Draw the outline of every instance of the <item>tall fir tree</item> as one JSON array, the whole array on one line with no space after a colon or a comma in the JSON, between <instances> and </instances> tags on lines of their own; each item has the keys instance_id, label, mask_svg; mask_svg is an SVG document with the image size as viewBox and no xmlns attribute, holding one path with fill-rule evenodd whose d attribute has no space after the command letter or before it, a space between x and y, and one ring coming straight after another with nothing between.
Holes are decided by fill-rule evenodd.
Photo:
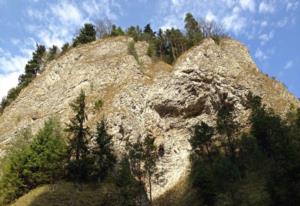
<instances>
[{"instance_id":1,"label":"tall fir tree","mask_svg":"<svg viewBox=\"0 0 300 206\"><path fill-rule=\"evenodd\" d=\"M142 205L143 199L143 192L145 189L143 180L144 174L143 168L142 167L144 156L143 145L141 141L139 139L137 142L131 145L129 145L129 152L130 168L132 173L135 178L137 178L139 191L138 194L138 205Z\"/></svg>"},{"instance_id":2,"label":"tall fir tree","mask_svg":"<svg viewBox=\"0 0 300 206\"><path fill-rule=\"evenodd\" d=\"M136 204L137 194L139 194L139 190L138 183L135 179L131 172L129 158L125 155L122 159L118 168L116 178L116 184L119 190L118 192L119 194L119 204L123 206L135 206Z\"/></svg>"},{"instance_id":3,"label":"tall fir tree","mask_svg":"<svg viewBox=\"0 0 300 206\"><path fill-rule=\"evenodd\" d=\"M189 46L192 46L196 44L202 40L203 38L203 34L200 27L199 23L196 20L191 13L187 13L185 17L185 28L186 30L189 43Z\"/></svg>"},{"instance_id":4,"label":"tall fir tree","mask_svg":"<svg viewBox=\"0 0 300 206\"><path fill-rule=\"evenodd\" d=\"M70 123L67 126L66 131L70 133L71 136L69 146L69 158L68 173L69 177L77 182L84 180L88 178L88 169L89 164L88 157L89 151L88 146L89 128L85 124L87 118L86 109L85 94L83 90L81 90L80 94L73 103L70 104L71 107L76 116L70 119Z\"/></svg>"},{"instance_id":5,"label":"tall fir tree","mask_svg":"<svg viewBox=\"0 0 300 206\"><path fill-rule=\"evenodd\" d=\"M102 181L108 175L110 171L112 171L116 162L116 158L113 151L112 144L112 138L107 132L106 128L106 124L104 120L103 120L99 123L97 123L97 129L96 133L94 137L96 142L96 146L92 151L94 165L92 173L92 177L98 180L98 181Z\"/></svg>"}]
</instances>

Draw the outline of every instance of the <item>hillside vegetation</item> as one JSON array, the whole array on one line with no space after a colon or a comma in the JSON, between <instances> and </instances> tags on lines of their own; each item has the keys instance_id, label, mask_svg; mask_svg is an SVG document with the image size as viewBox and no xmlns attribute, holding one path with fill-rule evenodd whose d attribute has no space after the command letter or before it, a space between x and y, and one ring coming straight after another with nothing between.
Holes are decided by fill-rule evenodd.
<instances>
[{"instance_id":1,"label":"hillside vegetation","mask_svg":"<svg viewBox=\"0 0 300 206\"><path fill-rule=\"evenodd\" d=\"M0 122L0 155L4 154L0 164L0 205L42 206L47 205L71 205L140 206L144 205L239 206L295 206L300 204L300 112L300 102L280 84L260 73L245 48L239 43L226 37L220 28L212 23L196 21L191 14L187 14L185 20L185 32L174 28L163 31L154 32L149 24L142 30L137 26L129 27L126 31L104 20L96 25L85 24L71 44L64 44L61 53L55 45L47 51L45 47L39 45L28 63L17 87L2 100ZM26 108L20 107L27 103Z\"/></svg>"}]
</instances>

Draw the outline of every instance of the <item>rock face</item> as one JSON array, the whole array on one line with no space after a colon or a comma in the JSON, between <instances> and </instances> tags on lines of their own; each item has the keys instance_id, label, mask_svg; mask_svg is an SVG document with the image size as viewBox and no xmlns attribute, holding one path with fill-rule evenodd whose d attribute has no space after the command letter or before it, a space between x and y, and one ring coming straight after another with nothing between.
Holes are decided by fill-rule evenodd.
<instances>
[{"instance_id":1,"label":"rock face","mask_svg":"<svg viewBox=\"0 0 300 206\"><path fill-rule=\"evenodd\" d=\"M246 124L249 113L243 104L246 94L250 91L262 97L265 104L275 109L278 113L283 114L287 112L291 105L300 106L299 101L285 89L283 85L278 82L267 77L257 69L246 48L237 41L230 39L224 39L218 46L213 40L208 39L198 46L194 47L181 56L172 67L160 61L155 63L147 56L147 43L143 42L134 43L138 56L138 62L132 55L128 54L128 44L134 40L127 37L117 37L98 41L75 48L47 65L44 72L34 80L4 112L0 119L0 154L4 154L8 145L22 128L31 127L35 133L50 116L58 116L62 122L67 122L72 115L69 105L78 95L81 88L86 92L89 117L89 124L92 128L104 115L107 120L109 128L109 132L113 137L115 149L120 156L125 152L124 148L127 141L135 142L149 133L156 137L156 144L164 146L165 153L158 161L159 178L154 178L153 183L154 198L160 196L188 175L189 171L189 162L190 146L188 141L194 125L203 121L211 125L215 124L216 116L216 107L222 96L227 95L227 101L234 102L236 117L242 124ZM96 111L93 104L100 99L104 101L104 105L100 110Z\"/></svg>"}]
</instances>

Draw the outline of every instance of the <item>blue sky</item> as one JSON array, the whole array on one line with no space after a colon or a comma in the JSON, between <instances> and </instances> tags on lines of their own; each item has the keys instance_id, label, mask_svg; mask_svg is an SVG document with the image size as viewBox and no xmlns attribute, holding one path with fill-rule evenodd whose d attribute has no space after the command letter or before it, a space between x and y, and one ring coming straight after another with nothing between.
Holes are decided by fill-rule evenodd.
<instances>
[{"instance_id":1,"label":"blue sky","mask_svg":"<svg viewBox=\"0 0 300 206\"><path fill-rule=\"evenodd\" d=\"M191 12L196 18L209 20L213 20L222 25L228 34L244 43L249 49L251 54L259 68L270 76L274 77L284 83L292 93L300 97L300 8L300 0L181 0L46 0L0 0L0 98L6 95L9 88L17 85L19 74L24 71L24 67L37 43L43 44L49 47L54 44L60 46L65 42L69 42L85 22L91 22L107 17L117 24L125 28L131 25L138 25L143 26L150 22L154 29L172 27L183 28L183 20L186 13Z\"/></svg>"}]
</instances>

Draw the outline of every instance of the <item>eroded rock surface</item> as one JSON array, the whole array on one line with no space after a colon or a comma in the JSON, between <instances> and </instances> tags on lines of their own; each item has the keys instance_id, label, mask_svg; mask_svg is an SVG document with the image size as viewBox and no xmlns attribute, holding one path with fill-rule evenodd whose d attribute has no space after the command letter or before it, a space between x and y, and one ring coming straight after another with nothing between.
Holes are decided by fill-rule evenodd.
<instances>
[{"instance_id":1,"label":"eroded rock surface","mask_svg":"<svg viewBox=\"0 0 300 206\"><path fill-rule=\"evenodd\" d=\"M88 123L92 128L104 115L108 121L109 133L113 135L115 149L120 157L125 151L124 147L127 141L135 142L149 133L156 137L156 145L164 144L165 155L158 160L158 178L154 178L153 183L154 199L176 185L180 180L189 174L189 162L190 146L188 141L195 124L204 121L211 125L215 125L216 115L216 108L222 97L227 96L227 101L234 102L236 117L241 124L246 124L249 113L243 104L246 94L250 91L263 97L263 101L277 112L284 115L289 109L291 104L300 106L299 101L285 89L283 85L267 77L258 70L245 47L235 40L224 39L219 46L211 39L205 40L201 45L194 47L179 58L173 67L162 62L153 63L147 55L147 43L139 42L135 44L138 56L139 62L132 56L128 54L128 44L134 40L127 37L118 37L99 41L72 49L64 55L53 61L47 65L44 72L34 80L4 112L0 119L0 154L4 155L5 150L21 128L31 127L35 133L50 116L58 116L62 122L67 122L72 115L69 105L78 95L83 88L87 96L89 119ZM97 112L94 108L94 103L101 99L105 105Z\"/></svg>"}]
</instances>

